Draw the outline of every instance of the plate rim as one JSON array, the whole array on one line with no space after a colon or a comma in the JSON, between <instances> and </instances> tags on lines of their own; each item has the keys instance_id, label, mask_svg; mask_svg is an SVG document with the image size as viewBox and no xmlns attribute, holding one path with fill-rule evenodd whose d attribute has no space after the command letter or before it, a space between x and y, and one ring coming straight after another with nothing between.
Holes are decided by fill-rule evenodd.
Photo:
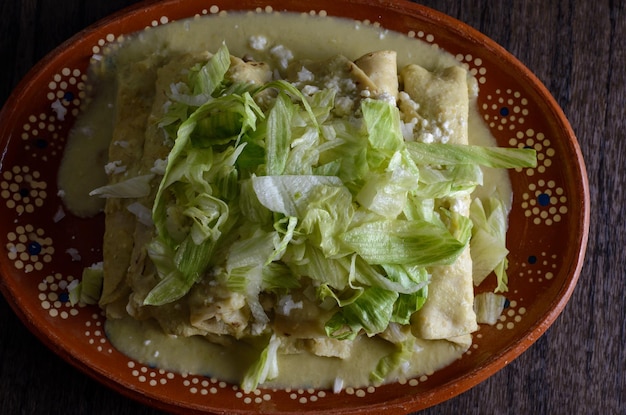
<instances>
[{"instance_id":1,"label":"plate rim","mask_svg":"<svg viewBox=\"0 0 626 415\"><path fill-rule=\"evenodd\" d=\"M490 38L472 27L448 15L428 7L407 1L395 0L374 1L356 0L349 3L390 8L407 15L440 23L453 33L466 35L474 42L499 59L514 65L515 69L527 79L527 83L541 97L552 113L550 118L558 122L560 129L566 131L567 138L565 142L577 159L571 166L578 176L576 182L579 194L584 195L578 206L581 213L578 217L579 232L575 244L577 253L570 264L567 273L568 277L559 290L559 296L554 299L543 319L534 322L526 332L529 343L521 341L500 351L484 365L441 385L436 393L429 397L400 398L367 407L387 411L405 405L415 406L417 398L422 403L426 400L427 405L420 408L434 405L466 391L491 376L512 361L538 340L557 319L569 301L575 288L583 266L589 234L590 212L590 198L587 171L577 138L563 110L540 79L513 55ZM170 403L161 401L134 390L126 383L119 379L112 379L111 373L98 370L82 357L72 355L38 325L32 310L20 308L19 294L7 283L5 275L12 273L5 261L0 261L0 289L11 308L32 333L50 349L69 363L99 382L128 397L153 407L168 410L196 410L192 408L174 406ZM42 69L50 66L60 52L70 53L87 34L97 33L122 18L130 20L154 7L171 8L181 0L145 0L121 9L89 25L50 51L30 69L13 90L0 111L0 120L10 119L17 110L17 101L25 92L17 94L16 91L27 90L42 76ZM13 137L6 134L8 124L0 124L0 145L5 148ZM335 413L357 413L358 408L352 407ZM457 382L475 380L467 387L459 388ZM266 0L258 4L283 4L281 0L276 1ZM318 4L310 4L307 8L319 10ZM444 399L438 399L435 395L447 394ZM4 160L4 153L0 159L0 171ZM243 409L237 413L255 413ZM227 1L215 1L215 3L227 3ZM504 366L498 366L503 359Z\"/></svg>"}]
</instances>

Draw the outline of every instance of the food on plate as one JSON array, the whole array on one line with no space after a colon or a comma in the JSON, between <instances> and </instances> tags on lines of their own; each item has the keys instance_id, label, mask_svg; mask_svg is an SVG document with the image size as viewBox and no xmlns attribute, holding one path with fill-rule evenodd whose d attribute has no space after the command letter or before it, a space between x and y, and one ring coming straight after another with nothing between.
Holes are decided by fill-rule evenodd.
<instances>
[{"instance_id":1,"label":"food on plate","mask_svg":"<svg viewBox=\"0 0 626 415\"><path fill-rule=\"evenodd\" d=\"M481 130L474 117L477 83L462 65L438 51L410 58L387 46L353 56L347 45L313 53L279 42L282 38L246 33L242 40L226 38L209 46L176 40L173 30L189 42L192 24L211 26L197 19L161 27L124 41L92 64L96 93L86 114L113 106L113 129L100 146L107 151L106 182L94 187L89 195L102 198L105 221L102 263L88 268L74 295L78 299L96 298L107 316L107 334L114 345L133 358L165 369L205 374L240 384L246 393L260 386L338 388L384 383L430 373L460 357L471 346L471 334L479 327L474 305L474 284L496 270L500 291L506 290L506 218L511 198L503 169L534 165L536 156L531 149L506 149L473 143L472 134ZM500 182L485 183L482 168L496 169ZM273 23L257 16L259 32ZM97 90L113 88L116 96L98 95ZM83 292L89 286L102 290L98 294ZM263 18L304 19L283 15ZM233 16L238 28L244 16Z\"/></svg>"}]
</instances>

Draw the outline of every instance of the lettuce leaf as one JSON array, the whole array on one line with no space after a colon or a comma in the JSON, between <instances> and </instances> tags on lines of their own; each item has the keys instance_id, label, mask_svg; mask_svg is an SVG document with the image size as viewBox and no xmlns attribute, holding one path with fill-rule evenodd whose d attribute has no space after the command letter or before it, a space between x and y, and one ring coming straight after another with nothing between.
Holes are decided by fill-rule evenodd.
<instances>
[{"instance_id":1,"label":"lettuce leaf","mask_svg":"<svg viewBox=\"0 0 626 415\"><path fill-rule=\"evenodd\" d=\"M150 181L154 178L154 174L147 174L134 177L125 180L117 183L100 187L93 190L88 194L91 196L98 196L104 198L140 198L150 195L151 187Z\"/></svg>"},{"instance_id":2,"label":"lettuce leaf","mask_svg":"<svg viewBox=\"0 0 626 415\"><path fill-rule=\"evenodd\" d=\"M417 164L438 165L473 164L495 168L537 167L536 150L527 148L514 148L488 147L469 145L434 143L407 142L406 145L409 152Z\"/></svg>"},{"instance_id":3,"label":"lettuce leaf","mask_svg":"<svg viewBox=\"0 0 626 415\"><path fill-rule=\"evenodd\" d=\"M491 272L495 272L497 280L496 292L506 292L508 280L506 269L508 265L507 256L509 252L506 246L506 233L508 226L508 212L503 202L497 198L491 197L483 201L477 198L473 200L470 209L470 217L474 224L473 233L470 245L473 264L473 277L475 285L479 285Z\"/></svg>"},{"instance_id":4,"label":"lettuce leaf","mask_svg":"<svg viewBox=\"0 0 626 415\"><path fill-rule=\"evenodd\" d=\"M424 266L452 264L465 248L470 239L472 224L468 219L455 213L451 212L461 226L459 238L451 234L443 223L437 223L422 221L394 220L385 220L366 223L349 230L341 236L342 241L352 248L366 261L373 264L400 264Z\"/></svg>"},{"instance_id":5,"label":"lettuce leaf","mask_svg":"<svg viewBox=\"0 0 626 415\"><path fill-rule=\"evenodd\" d=\"M268 380L275 378L278 374L278 364L277 353L282 341L274 333L268 341L267 346L263 349L255 363L247 370L241 383L241 387L245 393L249 393L257 388L258 385Z\"/></svg>"},{"instance_id":6,"label":"lettuce leaf","mask_svg":"<svg viewBox=\"0 0 626 415\"><path fill-rule=\"evenodd\" d=\"M393 311L393 306L399 295L397 292L385 290L380 288L368 287L352 302L344 306L327 321L325 325L326 334L330 337L345 340L353 340L363 330L367 335L372 336L385 330L390 322Z\"/></svg>"}]
</instances>

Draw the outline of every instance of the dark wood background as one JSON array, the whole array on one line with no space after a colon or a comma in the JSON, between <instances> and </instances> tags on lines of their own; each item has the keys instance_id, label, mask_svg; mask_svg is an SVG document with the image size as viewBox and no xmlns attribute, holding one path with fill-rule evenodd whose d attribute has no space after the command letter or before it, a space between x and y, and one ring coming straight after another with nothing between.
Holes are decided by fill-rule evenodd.
<instances>
[{"instance_id":1,"label":"dark wood background","mask_svg":"<svg viewBox=\"0 0 626 415\"><path fill-rule=\"evenodd\" d=\"M448 14L478 29L506 48L530 68L545 84L565 111L577 135L587 164L591 194L591 228L586 260L578 285L568 305L552 327L527 351L494 376L463 394L422 413L429 414L626 414L626 290L626 115L626 2L618 0L428 0L421 3ZM153 414L157 412L117 394L76 370L43 346L22 324L0 295L0 414ZM31 66L53 48L89 24L137 0L0 0L0 103L4 103L12 89Z\"/></svg>"}]
</instances>

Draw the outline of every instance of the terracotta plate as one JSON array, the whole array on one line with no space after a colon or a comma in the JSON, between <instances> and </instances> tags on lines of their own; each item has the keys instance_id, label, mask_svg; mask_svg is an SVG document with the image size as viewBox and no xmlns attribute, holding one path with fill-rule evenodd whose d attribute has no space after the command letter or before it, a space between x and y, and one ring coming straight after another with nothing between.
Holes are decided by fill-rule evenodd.
<instances>
[{"instance_id":1,"label":"terracotta plate","mask_svg":"<svg viewBox=\"0 0 626 415\"><path fill-rule=\"evenodd\" d=\"M171 0L138 5L104 20L71 38L33 68L13 93L0 114L0 246L1 290L20 318L47 345L66 360L103 383L135 399L171 412L285 413L289 412L376 413L407 412L431 406L462 392L493 374L529 347L551 325L569 299L579 275L587 239L589 216L589 193L583 160L575 137L563 113L543 85L523 65L488 38L452 18L405 1L343 0L300 1L274 0ZM428 376L376 388L346 389L337 394L324 390L262 390L247 394L234 386L209 377L175 374L136 363L115 350L104 335L102 314L93 306L72 306L68 300L67 284L81 275L82 267L101 260L102 217L84 220L63 214L62 203L57 194L56 173L66 140L82 98L86 69L91 55L117 36L191 16L216 13L233 9L251 9L261 13L284 10L348 17L394 30L439 46L456 56L477 78L480 85L479 106L483 116L501 146L532 147L538 151L538 167L511 172L514 194L508 242L510 254L508 305L498 324L480 328L469 351L451 366ZM56 101L69 110L62 121L51 107Z\"/></svg>"}]
</instances>

